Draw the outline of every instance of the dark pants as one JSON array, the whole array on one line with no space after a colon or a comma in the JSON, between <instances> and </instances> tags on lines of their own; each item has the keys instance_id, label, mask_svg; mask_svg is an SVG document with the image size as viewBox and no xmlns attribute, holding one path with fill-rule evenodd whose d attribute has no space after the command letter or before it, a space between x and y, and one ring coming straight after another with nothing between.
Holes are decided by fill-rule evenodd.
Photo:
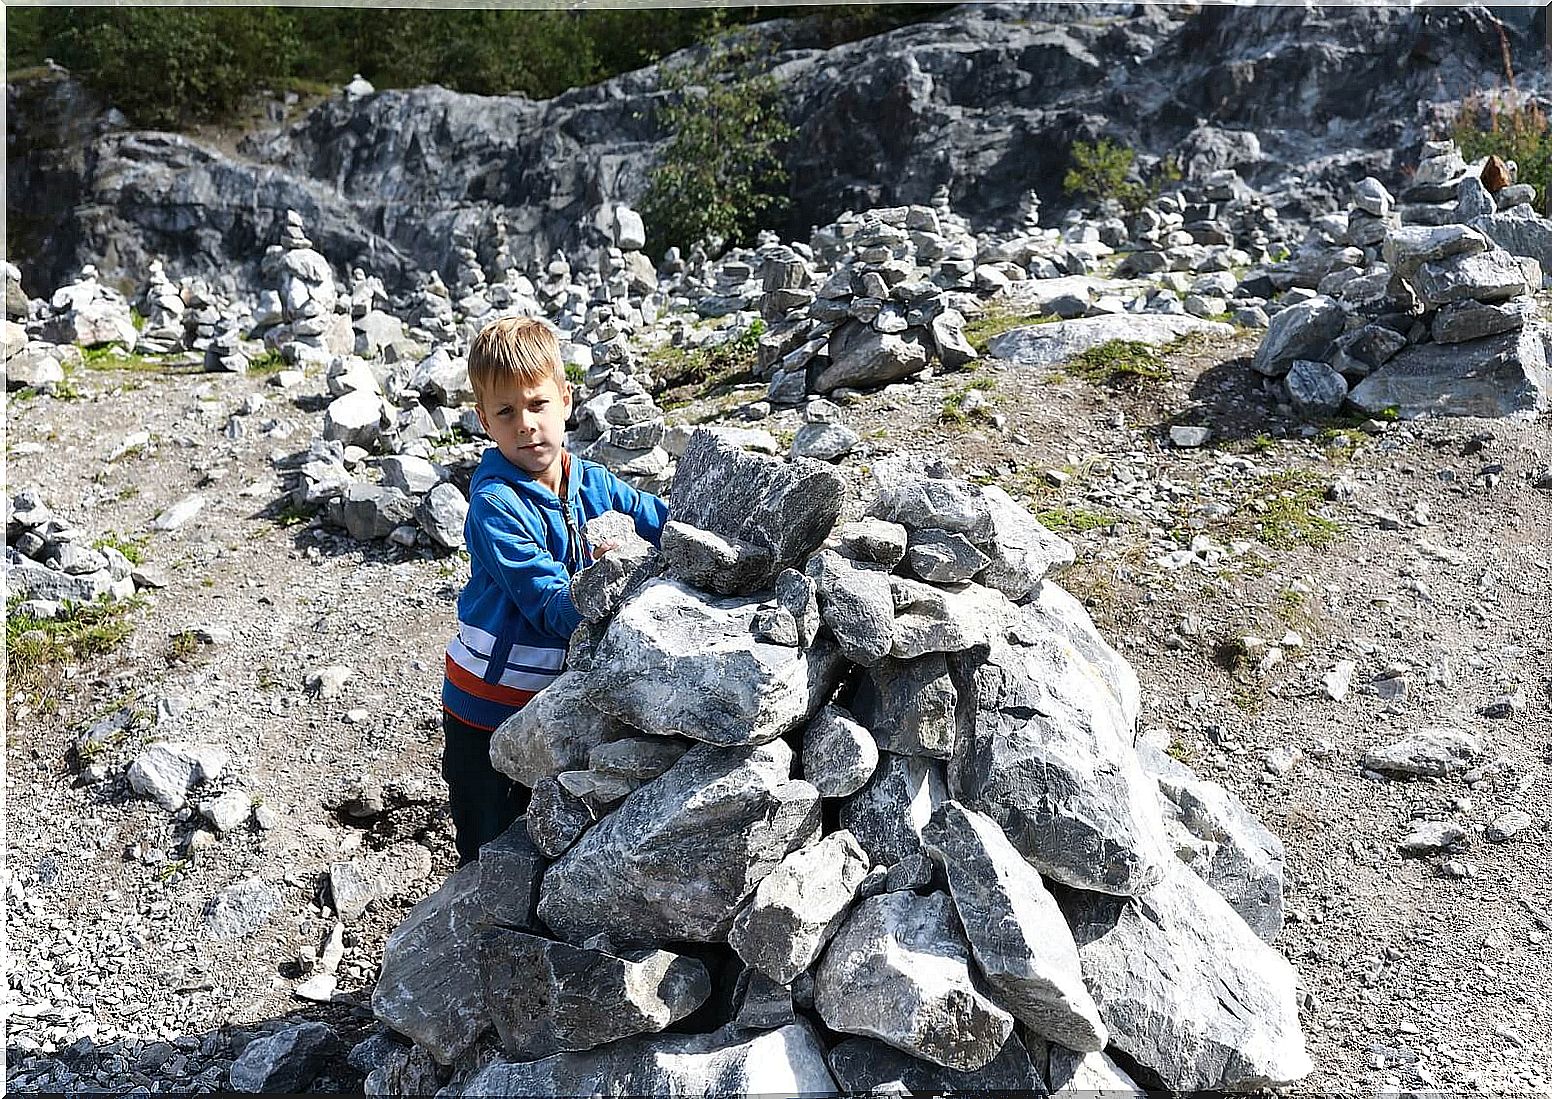
<instances>
[{"instance_id":1,"label":"dark pants","mask_svg":"<svg viewBox=\"0 0 1552 1099\"><path fill-rule=\"evenodd\" d=\"M460 867L476 859L482 845L502 834L526 809L530 796L529 790L495 769L489 758L490 732L466 724L443 710L444 744L442 775L449 788L449 803Z\"/></svg>"}]
</instances>

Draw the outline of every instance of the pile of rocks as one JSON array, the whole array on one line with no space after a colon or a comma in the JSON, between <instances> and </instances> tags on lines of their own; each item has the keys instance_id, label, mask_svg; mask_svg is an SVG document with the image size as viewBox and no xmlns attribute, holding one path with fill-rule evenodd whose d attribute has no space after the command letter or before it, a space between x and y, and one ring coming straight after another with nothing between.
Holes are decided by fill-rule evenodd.
<instances>
[{"instance_id":1,"label":"pile of rocks","mask_svg":"<svg viewBox=\"0 0 1552 1099\"><path fill-rule=\"evenodd\" d=\"M137 308L144 318L144 325L139 334L137 349L147 354L166 354L182 349L185 341L185 303L177 286L166 276L162 260L151 261L148 272L148 281L138 300Z\"/></svg>"},{"instance_id":2,"label":"pile of rocks","mask_svg":"<svg viewBox=\"0 0 1552 1099\"><path fill-rule=\"evenodd\" d=\"M1425 414L1496 416L1547 408L1552 387L1534 293L1542 287L1552 255L1552 223L1530 210L1527 193L1501 177L1497 200L1482 180L1487 164L1467 167L1452 142L1430 143L1401 204L1372 176L1353 187L1354 211L1319 218L1309 239L1278 276L1292 284L1253 361L1253 367L1282 389L1297 412L1311 416L1336 412L1347 400L1368 413L1392 410L1407 418Z\"/></svg>"},{"instance_id":3,"label":"pile of rocks","mask_svg":"<svg viewBox=\"0 0 1552 1099\"><path fill-rule=\"evenodd\" d=\"M262 333L267 345L284 353L288 361L326 363L332 356L352 353L356 340L350 325L349 302L340 302L332 270L324 256L313 248L299 211L287 210L283 223L281 241L267 249L261 269L266 284L277 291L280 301L282 323ZM346 312L338 311L343 304Z\"/></svg>"},{"instance_id":4,"label":"pile of rocks","mask_svg":"<svg viewBox=\"0 0 1552 1099\"><path fill-rule=\"evenodd\" d=\"M75 281L56 290L49 302L50 314L43 323L43 337L51 342L91 347L118 345L131 352L136 347L138 336L129 303L122 293L98 281L98 270L94 265L88 264L81 268Z\"/></svg>"},{"instance_id":5,"label":"pile of rocks","mask_svg":"<svg viewBox=\"0 0 1552 1099\"><path fill-rule=\"evenodd\" d=\"M591 395L575 406L575 425L568 433L569 442L577 456L600 463L633 486L660 495L672 481L672 458L663 445L667 431L664 415L640 380L623 369L611 369L591 389ZM598 344L595 351L608 345Z\"/></svg>"},{"instance_id":6,"label":"pile of rocks","mask_svg":"<svg viewBox=\"0 0 1552 1099\"><path fill-rule=\"evenodd\" d=\"M5 583L7 598L26 597L17 610L40 620L58 617L66 603L90 603L102 597L117 599L132 597L136 589L135 568L122 552L108 544L94 549L80 529L53 514L36 488L27 488L10 499L7 506Z\"/></svg>"},{"instance_id":7,"label":"pile of rocks","mask_svg":"<svg viewBox=\"0 0 1552 1099\"><path fill-rule=\"evenodd\" d=\"M624 542L575 580L575 600L588 621L573 637L567 672L494 735L492 762L533 791L527 815L416 907L389 940L372 1004L379 1019L414 1046L380 1034L355 1051L371 1094L532 1094L997 1090L1137 1090L1135 1079L1178 1091L1244 1089L1296 1080L1311 1069L1296 1017L1294 970L1265 941L1281 927L1281 848L1232 797L1161 753L1133 747L1140 700L1135 674L1049 574L1072 560L1072 550L1000 490L956 480L940 467L898 455L875 465L876 494L862 519L842 524L843 479L825 463L765 459L698 431L680 462L660 551L634 539L626 516L603 516L588 533Z\"/></svg>"}]
</instances>

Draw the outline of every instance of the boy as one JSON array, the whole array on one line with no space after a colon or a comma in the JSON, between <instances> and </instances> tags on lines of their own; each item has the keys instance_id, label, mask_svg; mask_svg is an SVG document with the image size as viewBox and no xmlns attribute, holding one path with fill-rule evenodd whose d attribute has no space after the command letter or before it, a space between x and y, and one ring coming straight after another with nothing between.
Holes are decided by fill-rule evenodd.
<instances>
[{"instance_id":1,"label":"boy","mask_svg":"<svg viewBox=\"0 0 1552 1099\"><path fill-rule=\"evenodd\" d=\"M588 520L613 509L634 516L637 533L657 545L668 507L659 497L633 489L600 465L573 457L565 449L565 425L573 403L555 330L542 320L515 316L490 323L470 346L468 368L479 420L495 445L485 451L471 481L465 537L471 560L471 576L458 601L458 632L447 648L443 694L445 744L442 771L448 787L460 866L475 859L481 845L502 833L526 807L529 792L493 768L489 756L491 733L562 672L570 634L582 620L570 597L571 576L594 559L582 529Z\"/></svg>"}]
</instances>

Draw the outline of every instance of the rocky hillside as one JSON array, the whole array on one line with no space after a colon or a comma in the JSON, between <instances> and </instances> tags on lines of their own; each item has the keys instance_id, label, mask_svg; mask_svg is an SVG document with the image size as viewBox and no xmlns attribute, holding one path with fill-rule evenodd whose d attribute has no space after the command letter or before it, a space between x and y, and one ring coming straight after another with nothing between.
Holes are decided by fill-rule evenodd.
<instances>
[{"instance_id":1,"label":"rocky hillside","mask_svg":"<svg viewBox=\"0 0 1552 1099\"><path fill-rule=\"evenodd\" d=\"M797 236L853 207L926 202L940 186L976 225L1009 224L1029 188L1059 209L1070 144L1108 134L1147 155L1177 154L1193 176L1232 166L1295 212L1321 212L1335 204L1335 188L1398 166L1398 150L1414 150L1434 104L1501 82L1505 53L1517 60L1522 84L1536 79L1539 41L1523 11L1499 20L1485 8L1012 5L969 5L940 19L827 51L783 48L791 27L775 23L765 32L797 135L787 155L793 204L787 230ZM285 209L300 210L333 264L364 267L401 291L425 268L454 275L454 230L468 232L486 259L507 240L518 262L535 267L556 250L594 243L593 213L602 205L639 199L662 136L652 122L659 72L649 68L545 101L454 94L438 88L336 95L284 129L250 134L233 155L180 135L132 131L68 80L55 77L8 87L8 199L12 252L32 293L60 284L84 262L96 262L107 278L136 277L152 257L164 258L172 274L217 274L255 285L257 243L272 240Z\"/></svg>"}]
</instances>

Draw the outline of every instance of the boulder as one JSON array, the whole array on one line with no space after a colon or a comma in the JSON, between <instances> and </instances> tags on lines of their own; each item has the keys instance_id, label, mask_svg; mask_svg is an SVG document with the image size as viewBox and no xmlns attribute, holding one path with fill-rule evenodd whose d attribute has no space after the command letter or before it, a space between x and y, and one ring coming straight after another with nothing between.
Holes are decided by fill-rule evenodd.
<instances>
[{"instance_id":1,"label":"boulder","mask_svg":"<svg viewBox=\"0 0 1552 1099\"><path fill-rule=\"evenodd\" d=\"M1548 410L1552 381L1548 368L1545 342L1534 324L1497 335L1462 343L1417 345L1406 348L1354 387L1349 396L1353 404L1372 415L1392 409L1404 419L1430 414L1487 417L1507 416L1519 412Z\"/></svg>"},{"instance_id":2,"label":"boulder","mask_svg":"<svg viewBox=\"0 0 1552 1099\"><path fill-rule=\"evenodd\" d=\"M1185 315L1143 314L1137 315L1089 317L1013 328L994 337L987 344L988 355L1024 367L1056 367L1084 352L1114 341L1127 341L1164 346L1185 335L1199 333L1215 337L1229 337L1235 332L1232 326Z\"/></svg>"},{"instance_id":3,"label":"boulder","mask_svg":"<svg viewBox=\"0 0 1552 1099\"><path fill-rule=\"evenodd\" d=\"M727 940L745 963L780 985L787 985L814 963L840 924L869 868L869 859L851 834L843 830L830 833L817 843L790 854L760 882L749 902L736 914Z\"/></svg>"},{"instance_id":4,"label":"boulder","mask_svg":"<svg viewBox=\"0 0 1552 1099\"><path fill-rule=\"evenodd\" d=\"M842 666L834 645L818 640L808 651L759 640L752 628L761 601L753 597L710 599L674 580L658 579L648 582L625 601L598 644L582 690L597 710L654 735L681 735L716 745L757 744L772 740L806 722L832 692Z\"/></svg>"},{"instance_id":5,"label":"boulder","mask_svg":"<svg viewBox=\"0 0 1552 1099\"><path fill-rule=\"evenodd\" d=\"M807 782L789 779L792 751L779 741L757 747L724 748L698 744L658 778L640 787L586 833L545 874L538 914L552 930L573 943L601 933L627 941L724 941L736 910L788 853L813 841L819 834L818 792Z\"/></svg>"},{"instance_id":6,"label":"boulder","mask_svg":"<svg viewBox=\"0 0 1552 1099\"><path fill-rule=\"evenodd\" d=\"M873 735L838 706L826 705L803 732L802 768L804 779L814 785L822 797L846 797L860 789L872 775L879 761L879 750Z\"/></svg>"},{"instance_id":7,"label":"boulder","mask_svg":"<svg viewBox=\"0 0 1552 1099\"><path fill-rule=\"evenodd\" d=\"M1037 1099L1047 1093L1039 1054L1042 1044L1037 1042L1034 1056L1016 1033L1010 1035L995 1058L977 1070L960 1070L942 1067L869 1038L848 1038L837 1043L829 1052L829 1066L842 1095L914 1095L937 1094L1018 1096L1022 1099Z\"/></svg>"},{"instance_id":8,"label":"boulder","mask_svg":"<svg viewBox=\"0 0 1552 1099\"><path fill-rule=\"evenodd\" d=\"M1295 360L1325 361L1329 356L1332 342L1342 333L1345 317L1341 306L1333 299L1324 295L1319 295L1283 309L1273 317L1251 364L1253 369L1267 376L1280 376L1286 373Z\"/></svg>"},{"instance_id":9,"label":"boulder","mask_svg":"<svg viewBox=\"0 0 1552 1099\"><path fill-rule=\"evenodd\" d=\"M1363 757L1363 765L1370 770L1396 777L1442 777L1464 771L1483 755L1483 748L1480 738L1463 730L1449 727L1436 727L1422 729L1395 742L1370 749Z\"/></svg>"},{"instance_id":10,"label":"boulder","mask_svg":"<svg viewBox=\"0 0 1552 1099\"><path fill-rule=\"evenodd\" d=\"M922 830L946 795L940 764L926 758L882 753L878 767L863 788L841 805L839 823L854 835L873 863L887 867L922 854Z\"/></svg>"},{"instance_id":11,"label":"boulder","mask_svg":"<svg viewBox=\"0 0 1552 1099\"><path fill-rule=\"evenodd\" d=\"M855 909L832 941L815 975L815 1004L821 1018L833 1030L874 1038L923 1061L962 1071L978 1070L995 1060L1012 1031L1013 1019L978 989L970 969L969 950L958 927L950 898L940 892L921 897L911 892L894 892L863 900Z\"/></svg>"},{"instance_id":12,"label":"boulder","mask_svg":"<svg viewBox=\"0 0 1552 1099\"><path fill-rule=\"evenodd\" d=\"M1172 860L1164 876L1143 894L1130 898L1103 897L1092 893L1069 893L1063 903L1076 942L1085 979L1109 1031L1112 1044L1154 1074L1170 1091L1241 1091L1293 1083L1313 1070L1298 1023L1295 972L1283 956L1257 938L1231 907L1198 876Z\"/></svg>"},{"instance_id":13,"label":"boulder","mask_svg":"<svg viewBox=\"0 0 1552 1099\"><path fill-rule=\"evenodd\" d=\"M590 705L586 673L568 670L562 673L523 707L502 723L491 737L490 756L493 767L525 786L535 787L542 779L587 766L590 752L597 746L630 735L629 728Z\"/></svg>"},{"instance_id":14,"label":"boulder","mask_svg":"<svg viewBox=\"0 0 1552 1099\"><path fill-rule=\"evenodd\" d=\"M894 636L894 607L888 574L877 568L859 565L831 550L821 550L809 559L804 572L815 581L821 619L830 629L843 655L852 662L864 666L876 665L891 649Z\"/></svg>"},{"instance_id":15,"label":"boulder","mask_svg":"<svg viewBox=\"0 0 1552 1099\"><path fill-rule=\"evenodd\" d=\"M558 1053L585 1050L635 1035L660 1031L694 1011L710 995L710 978L702 962L662 950L647 949L618 952L573 946L514 930L492 929L479 936L476 949L485 1001L507 1057L527 1062Z\"/></svg>"},{"instance_id":16,"label":"boulder","mask_svg":"<svg viewBox=\"0 0 1552 1099\"><path fill-rule=\"evenodd\" d=\"M808 389L812 392L827 393L839 388L866 388L879 386L916 374L928 365L928 349L916 332L882 333L870 325L848 319L840 324L829 337L829 361L817 360L809 369Z\"/></svg>"},{"instance_id":17,"label":"boulder","mask_svg":"<svg viewBox=\"0 0 1552 1099\"><path fill-rule=\"evenodd\" d=\"M307 1022L281 1029L273 1034L250 1041L230 1066L228 1082L233 1091L246 1093L299 1094L310 1091L315 1080L335 1065L344 1049L340 1038L330 1026L318 1022Z\"/></svg>"},{"instance_id":18,"label":"boulder","mask_svg":"<svg viewBox=\"0 0 1552 1099\"><path fill-rule=\"evenodd\" d=\"M1059 907L1042 883L1040 875L1011 844L994 821L950 799L937 808L923 832L926 850L942 868L974 961L993 991L998 1004L1040 1036L1080 1052L1103 1050L1109 1039L1094 1002L1084 985L1077 950Z\"/></svg>"},{"instance_id":19,"label":"boulder","mask_svg":"<svg viewBox=\"0 0 1552 1099\"><path fill-rule=\"evenodd\" d=\"M890 753L947 759L952 755L956 740L955 712L958 697L943 653L932 653L913 660L886 659L860 676L851 704L853 711L866 728L874 730L878 747Z\"/></svg>"}]
</instances>

